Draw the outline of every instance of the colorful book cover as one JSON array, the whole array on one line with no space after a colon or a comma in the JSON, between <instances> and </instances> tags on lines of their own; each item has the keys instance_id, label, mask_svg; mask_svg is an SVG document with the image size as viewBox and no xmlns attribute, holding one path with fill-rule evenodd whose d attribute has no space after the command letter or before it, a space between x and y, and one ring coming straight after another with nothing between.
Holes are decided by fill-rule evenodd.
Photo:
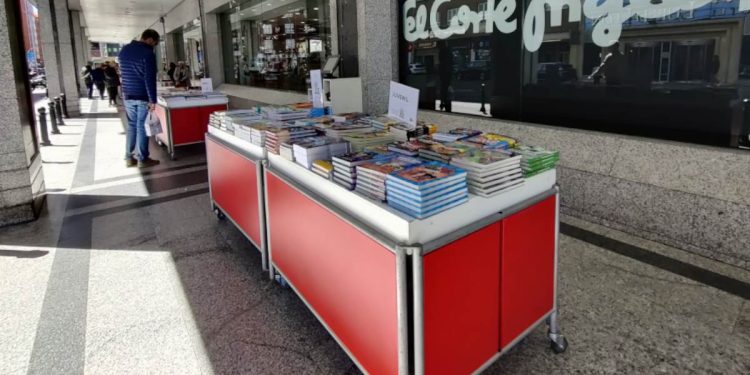
<instances>
[{"instance_id":1,"label":"colorful book cover","mask_svg":"<svg viewBox=\"0 0 750 375\"><path fill-rule=\"evenodd\" d=\"M407 168L392 174L393 182L400 182L420 188L429 186L443 182L450 179L466 176L466 172L462 169L438 162L429 162L424 164Z\"/></svg>"},{"instance_id":2,"label":"colorful book cover","mask_svg":"<svg viewBox=\"0 0 750 375\"><path fill-rule=\"evenodd\" d=\"M378 175L388 175L396 171L399 171L410 166L420 164L420 160L413 158L400 156L393 158L365 163L357 167L357 174L364 169L364 173L374 173Z\"/></svg>"}]
</instances>

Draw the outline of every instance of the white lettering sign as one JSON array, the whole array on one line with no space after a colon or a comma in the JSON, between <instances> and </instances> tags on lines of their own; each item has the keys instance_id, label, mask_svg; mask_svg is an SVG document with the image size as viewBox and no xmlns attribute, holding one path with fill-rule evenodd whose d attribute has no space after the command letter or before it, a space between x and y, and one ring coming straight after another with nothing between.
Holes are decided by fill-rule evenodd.
<instances>
[{"instance_id":1,"label":"white lettering sign","mask_svg":"<svg viewBox=\"0 0 750 375\"><path fill-rule=\"evenodd\" d=\"M212 79L210 78L202 78L201 81L201 89L202 93L208 93L213 92L213 86Z\"/></svg>"},{"instance_id":2,"label":"white lettering sign","mask_svg":"<svg viewBox=\"0 0 750 375\"><path fill-rule=\"evenodd\" d=\"M592 32L593 43L601 47L607 47L617 43L622 33L623 23L635 16L644 21L663 19L671 15L694 11L710 3L715 0L663 0L656 2L649 0L631 0L627 3L623 0L531 0L525 13L523 27L523 39L525 48L531 52L538 51L543 41L547 25L555 28L563 25L563 9L568 8L568 22L581 22L583 16L594 21ZM471 29L473 33L492 33L494 28L505 34L516 32L518 28L518 20L513 18L518 0L487 0L487 10L481 13L472 10L466 5L461 5L458 9L456 15L449 20L445 28L441 28L440 15L450 9L450 0L435 0L430 10L425 4L417 5L416 0L406 0L403 7L404 38L408 43L433 36L439 39L446 39L454 35L462 35ZM739 11L750 11L750 0L739 0ZM547 10L550 18L548 23Z\"/></svg>"},{"instance_id":3,"label":"white lettering sign","mask_svg":"<svg viewBox=\"0 0 750 375\"><path fill-rule=\"evenodd\" d=\"M419 90L396 82L390 82L390 90L388 116L408 124L413 128L416 128L419 96Z\"/></svg>"}]
</instances>

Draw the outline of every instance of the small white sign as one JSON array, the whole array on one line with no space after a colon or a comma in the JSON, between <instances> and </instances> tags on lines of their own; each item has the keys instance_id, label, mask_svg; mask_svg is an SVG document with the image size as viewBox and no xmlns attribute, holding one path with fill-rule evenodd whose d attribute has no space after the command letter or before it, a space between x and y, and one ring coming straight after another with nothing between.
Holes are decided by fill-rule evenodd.
<instances>
[{"instance_id":1,"label":"small white sign","mask_svg":"<svg viewBox=\"0 0 750 375\"><path fill-rule=\"evenodd\" d=\"M403 122L411 126L411 128L415 128L417 123L417 117L419 96L420 90L395 82L390 82L390 89L388 116Z\"/></svg>"},{"instance_id":2,"label":"small white sign","mask_svg":"<svg viewBox=\"0 0 750 375\"><path fill-rule=\"evenodd\" d=\"M213 92L213 88L212 79L210 78L202 78L201 81L201 89L202 93L208 93Z\"/></svg>"},{"instance_id":3,"label":"small white sign","mask_svg":"<svg viewBox=\"0 0 750 375\"><path fill-rule=\"evenodd\" d=\"M322 74L321 70L311 70L310 73L311 86L312 96L312 103L314 108L324 108L324 101L323 97L324 95Z\"/></svg>"}]
</instances>

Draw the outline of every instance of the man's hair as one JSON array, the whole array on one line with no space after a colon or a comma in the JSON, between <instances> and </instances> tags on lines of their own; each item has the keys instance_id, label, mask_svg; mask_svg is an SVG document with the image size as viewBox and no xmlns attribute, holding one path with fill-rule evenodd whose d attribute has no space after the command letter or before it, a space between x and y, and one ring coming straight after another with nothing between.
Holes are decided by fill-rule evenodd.
<instances>
[{"instance_id":1,"label":"man's hair","mask_svg":"<svg viewBox=\"0 0 750 375\"><path fill-rule=\"evenodd\" d=\"M151 39L158 42L160 40L160 36L158 32L152 29L148 29L143 32L141 36L141 40L144 40Z\"/></svg>"}]
</instances>

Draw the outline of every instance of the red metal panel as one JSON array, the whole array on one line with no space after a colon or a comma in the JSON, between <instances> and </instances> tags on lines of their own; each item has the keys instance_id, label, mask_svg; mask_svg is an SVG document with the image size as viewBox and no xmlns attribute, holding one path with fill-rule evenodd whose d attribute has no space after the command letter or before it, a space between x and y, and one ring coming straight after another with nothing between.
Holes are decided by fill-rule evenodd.
<instances>
[{"instance_id":1,"label":"red metal panel","mask_svg":"<svg viewBox=\"0 0 750 375\"><path fill-rule=\"evenodd\" d=\"M555 233L556 197L554 196L507 218L502 223L502 237L500 293L500 348L503 349L553 308L554 302Z\"/></svg>"},{"instance_id":2,"label":"red metal panel","mask_svg":"<svg viewBox=\"0 0 750 375\"><path fill-rule=\"evenodd\" d=\"M351 225L299 192L271 173L266 173L268 214L272 261L289 280L365 369L370 374L396 374L398 370L398 328L397 305L396 264L395 254L373 240Z\"/></svg>"},{"instance_id":3,"label":"red metal panel","mask_svg":"<svg viewBox=\"0 0 750 375\"><path fill-rule=\"evenodd\" d=\"M172 134L172 140L175 146L196 142L203 139L205 132L204 130L198 138L197 134L200 130L198 129L199 125L198 120L201 115L201 108L197 107L198 108L180 108L170 109Z\"/></svg>"},{"instance_id":4,"label":"red metal panel","mask_svg":"<svg viewBox=\"0 0 750 375\"><path fill-rule=\"evenodd\" d=\"M257 175L257 165L252 161L238 154L215 141L208 139L206 147L208 161L209 181L213 199L257 245L262 246L260 215L260 203L257 198L259 186Z\"/></svg>"},{"instance_id":5,"label":"red metal panel","mask_svg":"<svg viewBox=\"0 0 750 375\"><path fill-rule=\"evenodd\" d=\"M430 374L467 374L474 371L497 353L497 343L499 339L499 283L500 223L496 223L426 255L424 259L424 299L425 373Z\"/></svg>"},{"instance_id":6,"label":"red metal panel","mask_svg":"<svg viewBox=\"0 0 750 375\"><path fill-rule=\"evenodd\" d=\"M162 129L162 133L156 136L164 143L168 143L168 139L167 120L168 122L167 113L167 109L162 106L156 105L155 112L160 121L160 124Z\"/></svg>"}]
</instances>

